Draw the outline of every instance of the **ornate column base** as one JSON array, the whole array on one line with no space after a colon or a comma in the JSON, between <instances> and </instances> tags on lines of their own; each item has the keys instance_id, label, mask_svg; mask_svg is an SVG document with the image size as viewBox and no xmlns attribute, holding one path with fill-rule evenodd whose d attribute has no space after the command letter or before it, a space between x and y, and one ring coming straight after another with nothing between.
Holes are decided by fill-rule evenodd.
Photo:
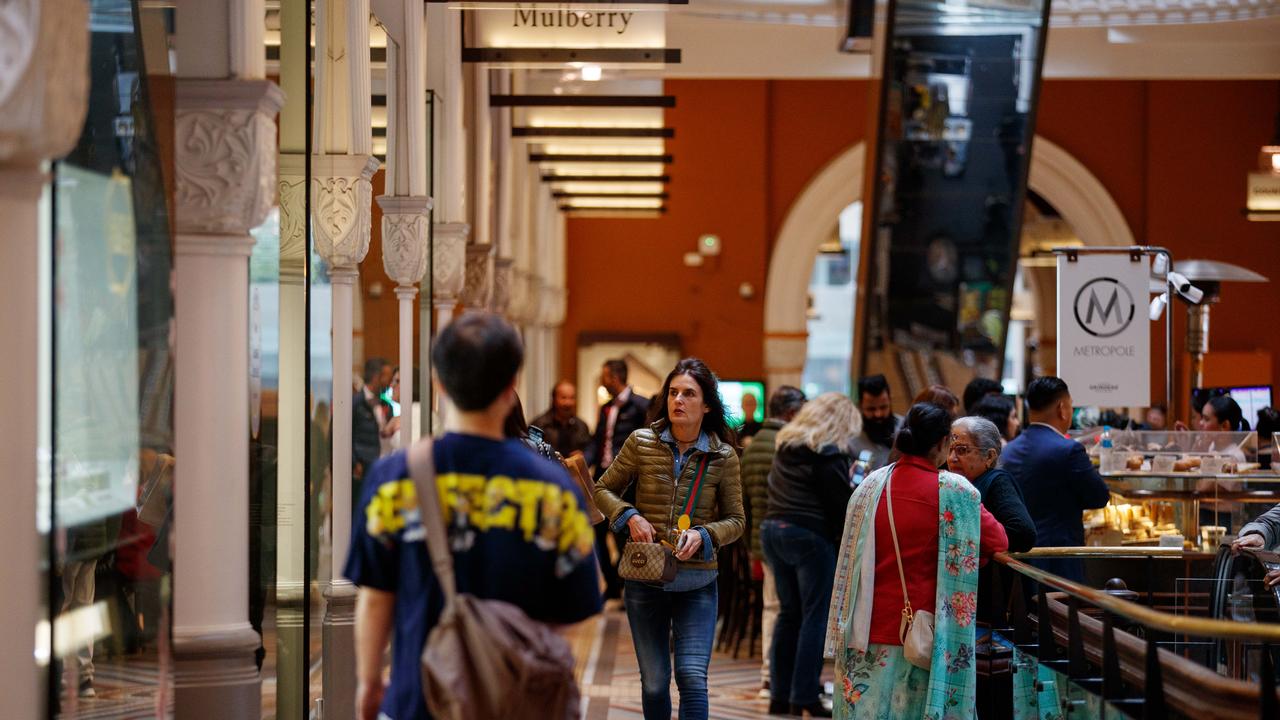
<instances>
[{"instance_id":1,"label":"ornate column base","mask_svg":"<svg viewBox=\"0 0 1280 720\"><path fill-rule=\"evenodd\" d=\"M173 643L176 718L180 720L219 720L232 717L253 720L261 717L261 683L255 657L260 638L247 622L240 626L188 634L175 629Z\"/></svg>"},{"instance_id":2,"label":"ornate column base","mask_svg":"<svg viewBox=\"0 0 1280 720\"><path fill-rule=\"evenodd\" d=\"M325 609L322 628L323 656L323 696L325 700L324 716L335 718L350 718L355 716L356 673L354 627L357 588L347 580L337 580L324 589Z\"/></svg>"}]
</instances>

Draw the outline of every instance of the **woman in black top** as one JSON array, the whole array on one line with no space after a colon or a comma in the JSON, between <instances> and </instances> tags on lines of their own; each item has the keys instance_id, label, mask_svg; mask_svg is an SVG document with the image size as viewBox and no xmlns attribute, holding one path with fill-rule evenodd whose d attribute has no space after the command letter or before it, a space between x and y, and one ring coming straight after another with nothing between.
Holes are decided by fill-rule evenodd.
<instances>
[{"instance_id":1,"label":"woman in black top","mask_svg":"<svg viewBox=\"0 0 1280 720\"><path fill-rule=\"evenodd\" d=\"M849 398L838 393L826 393L809 402L776 436L777 449L768 480L768 510L761 527L761 547L775 579L779 605L772 646L770 714L799 714L803 710L815 717L831 717L819 700L827 615L847 504L852 491L850 483L851 455L848 441L862 432L861 416Z\"/></svg>"},{"instance_id":2,"label":"woman in black top","mask_svg":"<svg viewBox=\"0 0 1280 720\"><path fill-rule=\"evenodd\" d=\"M1009 552L1024 552L1034 547L1036 540L1036 527L1027 510L1020 490L1013 476L1007 471L996 466L1002 449L1002 433L992 421L981 417L969 416L957 419L952 425L951 443L947 466L950 471L964 476L979 491L983 506L1004 526L1009 544ZM992 578L997 573L1002 576L1002 586L1007 592L1012 580L994 564L989 564L979 572L978 619L991 622L993 613L999 609L992 606Z\"/></svg>"}]
</instances>

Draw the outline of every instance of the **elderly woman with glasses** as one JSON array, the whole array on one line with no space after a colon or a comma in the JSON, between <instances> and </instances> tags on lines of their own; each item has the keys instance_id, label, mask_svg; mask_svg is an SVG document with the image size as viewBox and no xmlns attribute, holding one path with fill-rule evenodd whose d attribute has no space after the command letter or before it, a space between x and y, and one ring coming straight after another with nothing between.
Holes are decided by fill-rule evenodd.
<instances>
[{"instance_id":1,"label":"elderly woman with glasses","mask_svg":"<svg viewBox=\"0 0 1280 720\"><path fill-rule=\"evenodd\" d=\"M1002 447L1002 434L992 421L982 417L968 416L956 420L952 423L947 467L951 472L964 476L979 492L982 504L1005 529L1010 552L1022 552L1032 548L1036 540L1036 527L1027 510L1022 496L1014 477L1007 471L997 466ZM978 619L985 621L999 620L993 601L993 578L999 574L1005 599L1012 584L1012 575L988 564L979 572Z\"/></svg>"},{"instance_id":2,"label":"elderly woman with glasses","mask_svg":"<svg viewBox=\"0 0 1280 720\"><path fill-rule=\"evenodd\" d=\"M1002 447L1002 434L994 423L984 418L967 415L954 421L951 430L951 441L947 462L947 469L966 478L980 493L983 505L1004 526L1009 542L1009 552L1023 552L1032 548L1036 539L1036 530L1014 478L1009 472L997 466Z\"/></svg>"}]
</instances>

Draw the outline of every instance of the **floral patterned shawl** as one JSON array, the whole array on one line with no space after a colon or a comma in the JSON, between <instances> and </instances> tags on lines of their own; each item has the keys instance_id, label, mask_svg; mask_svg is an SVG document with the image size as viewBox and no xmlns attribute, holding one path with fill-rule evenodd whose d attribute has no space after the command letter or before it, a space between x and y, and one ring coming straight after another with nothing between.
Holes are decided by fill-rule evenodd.
<instances>
[{"instance_id":1,"label":"floral patterned shawl","mask_svg":"<svg viewBox=\"0 0 1280 720\"><path fill-rule=\"evenodd\" d=\"M976 598L978 579L981 504L977 490L962 477L943 470L939 474L939 534L934 651L926 685L920 683L923 694L920 704L900 697L893 701L900 706L903 700L922 709L917 717L936 719L970 719L976 716L976 668L974 662ZM908 672L899 647L886 654L883 647L868 648L875 562L875 520L879 500L895 466L891 465L869 475L849 500L828 621L826 653L837 658L837 686L864 688L893 685ZM862 690L855 694L845 693L847 702L877 702L879 694ZM857 717L895 716L888 709L858 708ZM857 670L857 682L840 675ZM877 663L864 661L885 654Z\"/></svg>"}]
</instances>

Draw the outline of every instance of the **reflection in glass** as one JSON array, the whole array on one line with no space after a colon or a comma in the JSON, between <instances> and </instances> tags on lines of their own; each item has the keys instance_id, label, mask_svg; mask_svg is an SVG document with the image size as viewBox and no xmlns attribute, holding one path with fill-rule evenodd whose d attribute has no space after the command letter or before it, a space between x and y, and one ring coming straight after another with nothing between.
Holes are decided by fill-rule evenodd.
<instances>
[{"instance_id":1,"label":"reflection in glass","mask_svg":"<svg viewBox=\"0 0 1280 720\"><path fill-rule=\"evenodd\" d=\"M871 290L865 321L867 336L865 364L874 371L900 366L908 397L931 375L943 377L961 368L995 378L1002 367L1040 71L1047 4L1036 1L998 0L991 2L947 3L899 2L891 6L891 35L886 44L885 81L881 109L873 222Z\"/></svg>"},{"instance_id":2,"label":"reflection in glass","mask_svg":"<svg viewBox=\"0 0 1280 720\"><path fill-rule=\"evenodd\" d=\"M51 530L53 564L49 600L53 623L50 715L59 716L157 716L172 711L167 643L171 569L168 548L174 463L172 416L173 369L170 330L173 315L171 238L149 85L166 81L146 72L132 5L126 0L94 0L91 4L91 75L88 117L77 148L55 167L53 187L53 368L52 479L51 519L42 518L41 530Z\"/></svg>"},{"instance_id":3,"label":"reflection in glass","mask_svg":"<svg viewBox=\"0 0 1280 720\"><path fill-rule=\"evenodd\" d=\"M820 247L809 283L809 305L806 324L808 339L805 365L802 376L802 388L807 397L813 398L824 392L848 393L850 389L853 319L862 217L862 201L849 204L840 214L834 236Z\"/></svg>"}]
</instances>

